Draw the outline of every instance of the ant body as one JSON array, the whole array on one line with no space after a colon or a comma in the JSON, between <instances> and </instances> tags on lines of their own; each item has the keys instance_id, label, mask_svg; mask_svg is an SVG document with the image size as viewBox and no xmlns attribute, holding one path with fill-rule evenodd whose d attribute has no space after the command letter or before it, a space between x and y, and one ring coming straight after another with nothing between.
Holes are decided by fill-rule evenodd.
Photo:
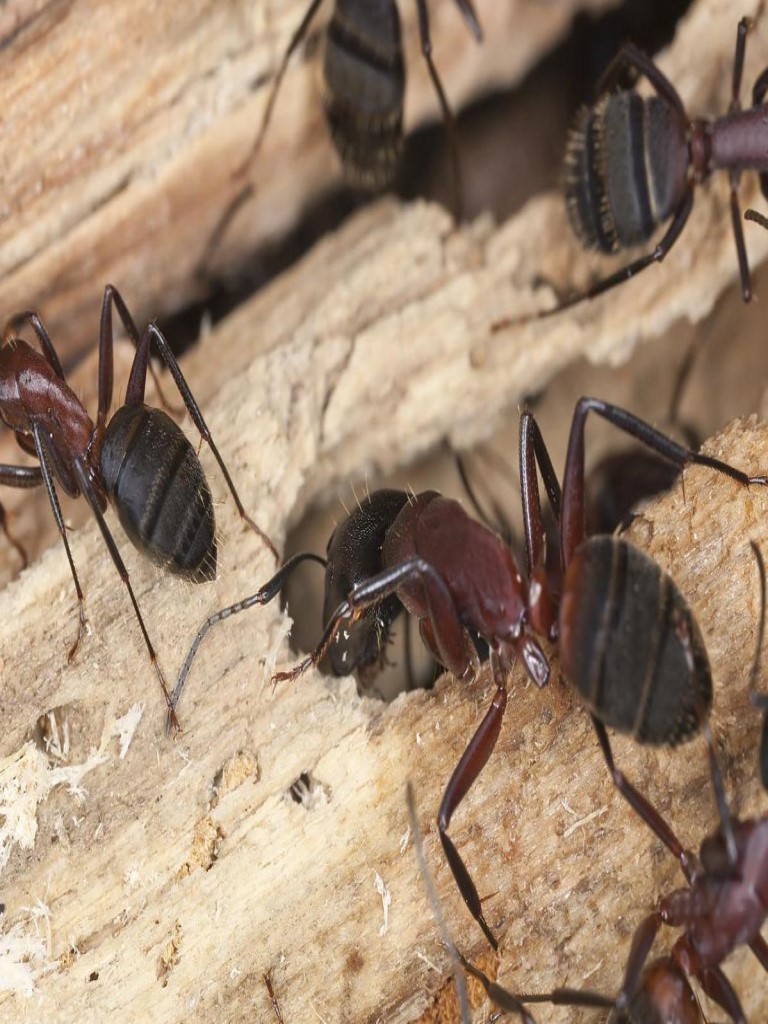
<instances>
[{"instance_id":1,"label":"ant body","mask_svg":"<svg viewBox=\"0 0 768 1024\"><path fill-rule=\"evenodd\" d=\"M66 529L56 492L56 481L70 498L84 495L98 524L117 571L126 586L155 672L166 700L174 727L178 727L165 681L130 582L129 575L104 518L108 498L114 506L123 527L133 544L152 561L195 583L215 578L217 554L212 496L196 452L182 431L165 412L144 405L150 346L153 340L179 391L192 420L216 458L239 513L278 557L272 542L247 515L200 410L162 333L152 322L140 334L119 292L109 284L104 291L100 322L98 411L95 425L77 396L70 389L52 342L38 315L28 310L11 318L5 327L0 355L0 418L12 430L21 449L37 458L38 466L0 465L0 483L16 487L33 487L44 484L71 569L79 606L79 631L67 657L72 661L85 629L84 598L67 540ZM136 350L123 406L107 421L113 390L113 307L117 312ZM27 323L35 331L42 354L17 336ZM7 533L3 512L0 523Z\"/></svg>"},{"instance_id":2,"label":"ant body","mask_svg":"<svg viewBox=\"0 0 768 1024\"><path fill-rule=\"evenodd\" d=\"M399 15L396 0L334 0L330 22L326 28L323 67L323 103L331 138L340 158L345 178L355 188L376 192L392 186L403 152L403 113L405 78ZM417 0L421 48L448 131L452 165L455 218L462 219L462 190L454 117L433 60L427 0ZM258 133L247 158L237 170L237 176L242 176L258 154L269 125L276 100L290 58L304 40L323 0L312 0L292 36L273 81ZM241 206L254 194L254 185L249 182L236 195L211 234L201 266L206 265ZM483 35L471 0L454 0L473 37L480 43Z\"/></svg>"},{"instance_id":3,"label":"ant body","mask_svg":"<svg viewBox=\"0 0 768 1024\"><path fill-rule=\"evenodd\" d=\"M690 118L675 87L652 60L631 43L625 45L607 68L598 85L598 101L580 112L566 147L564 188L567 213L574 233L585 248L611 253L647 242L658 227L671 219L671 223L651 253L640 257L596 283L585 292L563 299L553 308L535 314L501 320L492 326L493 332L532 319L550 316L619 285L654 263L662 262L682 233L692 209L695 187L717 170L727 170L730 180L730 205L744 302L751 300L750 277L738 202L738 187L742 170L758 171L761 189L768 199L768 105L764 102L768 89L768 68L762 71L753 86L752 106L743 111L740 98L747 35L753 23L744 17L738 23L733 69L732 99L727 115L711 120ZM647 78L657 95L645 99L632 89L613 91L627 69Z\"/></svg>"},{"instance_id":4,"label":"ant body","mask_svg":"<svg viewBox=\"0 0 768 1024\"><path fill-rule=\"evenodd\" d=\"M502 988L458 953L448 935L447 946L471 975L481 982L491 1000L502 1009L519 1015L525 1024L536 1024L524 1004L547 1003L563 1006L611 1008L610 1024L704 1024L705 1019L688 979L694 977L735 1024L747 1024L739 998L720 966L736 948L746 944L768 972L768 942L759 934L768 914L768 816L740 821L732 816L724 796L722 779L710 732L705 728L712 782L720 814L720 827L702 841L698 857L686 849L655 807L622 777L621 783L642 819L678 860L688 885L661 898L656 910L643 919L634 934L621 988L615 999L587 990L561 988L545 994L515 995ZM752 543L760 574L761 618L750 678L750 697L763 707L755 689L764 635L766 602L765 568L760 550ZM655 939L663 924L684 929L669 955L647 962ZM418 845L422 844L410 789L409 814ZM428 893L445 938L447 934L432 886ZM613 764L604 730L601 726L605 757ZM688 668L693 682L697 671L691 657ZM423 875L427 877L422 850L419 855Z\"/></svg>"},{"instance_id":5,"label":"ant body","mask_svg":"<svg viewBox=\"0 0 768 1024\"><path fill-rule=\"evenodd\" d=\"M386 534L410 498L406 490L378 489L358 501L357 506L335 528L327 544L326 559L309 551L295 554L254 594L212 614L202 624L188 653L172 695L172 705L176 707L202 640L213 625L254 606L268 604L279 594L297 567L310 559L325 568L323 622L327 622L340 603L354 587L368 580L382 570L382 548ZM405 608L395 593L364 610L356 620L337 633L328 653L331 672L336 678L355 674L361 690L365 691L384 666L394 624ZM462 459L456 455L456 466L463 485L479 516L488 522L488 517L475 494ZM500 532L509 545L513 537L511 529L498 508L494 507Z\"/></svg>"},{"instance_id":6,"label":"ant body","mask_svg":"<svg viewBox=\"0 0 768 1024\"><path fill-rule=\"evenodd\" d=\"M470 518L460 504L430 491L406 498L374 551L380 570L357 581L329 618L317 648L290 671L277 673L272 681L291 680L322 660L336 643L347 644L351 630L366 613L394 596L419 623L422 639L436 660L461 680L473 680L479 664L473 637L477 635L487 643L496 691L489 710L463 754L447 786L438 815L438 828L444 851L465 903L495 949L497 942L484 917L477 890L448 832L451 818L493 752L500 730L507 700L507 680L517 656L538 688L549 682L550 664L536 637L558 644L562 668L591 712L599 736L604 724L633 735L639 742L673 745L694 736L711 706L712 683L706 651L689 608L672 579L652 560L620 537L586 537L584 486L584 430L588 412L593 411L681 469L690 463L711 467L743 485L768 483L766 477L751 477L719 460L687 450L626 411L594 398L583 398L574 410L562 493L535 417L525 412L521 418L520 459L527 576L524 581L507 546L489 527ZM555 581L550 580L545 563L544 525L535 468L538 463L560 533L560 564ZM266 588L239 606L264 603ZM229 608L202 626L196 645L212 621L231 612ZM609 749L603 745L612 772Z\"/></svg>"}]
</instances>

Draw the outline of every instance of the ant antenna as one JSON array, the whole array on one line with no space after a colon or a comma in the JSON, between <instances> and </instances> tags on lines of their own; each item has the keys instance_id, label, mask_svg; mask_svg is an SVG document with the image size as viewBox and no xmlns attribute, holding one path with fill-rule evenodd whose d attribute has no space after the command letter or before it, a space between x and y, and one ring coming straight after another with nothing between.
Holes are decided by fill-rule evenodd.
<instances>
[{"instance_id":1,"label":"ant antenna","mask_svg":"<svg viewBox=\"0 0 768 1024\"><path fill-rule=\"evenodd\" d=\"M768 217L751 208L745 210L744 217L745 220L754 222L768 231Z\"/></svg>"},{"instance_id":2,"label":"ant antenna","mask_svg":"<svg viewBox=\"0 0 768 1024\"><path fill-rule=\"evenodd\" d=\"M443 943L448 951L453 964L455 982L463 1024L471 1024L471 1020L465 980L461 968L463 958L454 945L443 915L433 880L427 865L423 845L423 839L417 816L414 791L412 783L409 779L406 786L406 800L410 827L412 832L417 860L433 915L438 925Z\"/></svg>"},{"instance_id":3,"label":"ant antenna","mask_svg":"<svg viewBox=\"0 0 768 1024\"><path fill-rule=\"evenodd\" d=\"M759 711L763 713L763 725L760 746L760 767L761 781L764 789L768 790L768 694L760 693L757 687L757 682L760 672L761 656L765 632L766 606L766 574L764 560L760 549L756 542L750 540L750 545L758 566L760 585L760 615L755 655L750 673L749 684L749 694L752 705Z\"/></svg>"},{"instance_id":4,"label":"ant antenna","mask_svg":"<svg viewBox=\"0 0 768 1024\"><path fill-rule=\"evenodd\" d=\"M713 736L697 691L695 695L695 710L707 748L710 767L710 774L723 835L726 845L729 864L734 867L738 861L738 850L734 834L731 816ZM689 622L679 614L675 616L677 636L680 640L691 679L697 679Z\"/></svg>"}]
</instances>

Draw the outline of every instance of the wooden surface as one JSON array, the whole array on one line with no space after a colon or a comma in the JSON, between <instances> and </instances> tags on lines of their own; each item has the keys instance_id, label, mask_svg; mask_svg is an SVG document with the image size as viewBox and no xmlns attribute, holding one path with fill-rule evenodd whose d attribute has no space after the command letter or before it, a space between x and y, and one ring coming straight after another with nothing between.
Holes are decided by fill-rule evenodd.
<instances>
[{"instance_id":1,"label":"wooden surface","mask_svg":"<svg viewBox=\"0 0 768 1024\"><path fill-rule=\"evenodd\" d=\"M164 737L161 701L125 595L92 523L71 534L92 630L73 665L65 662L76 624L71 582L63 552L56 545L0 594L1 821L2 928L0 1021L273 1020L261 975L270 968L286 1022L438 1019L429 1004L444 982L445 962L405 835L404 780L415 782L430 861L452 926L468 955L483 951L481 938L462 908L442 859L432 822L447 778L490 697L485 681L464 688L449 680L387 706L359 699L350 683L331 685L315 674L273 693L267 680L275 664L288 664L287 619L272 607L223 626L204 647L181 709L183 735L174 743ZM543 298L529 289L535 272L573 281L584 266L564 239L563 211L553 198L538 199L500 230L484 219L455 233L446 214L434 207L383 202L365 211L205 338L183 364L247 506L279 543L310 502L372 467L386 469L423 453L448 433L457 443L477 439L575 355L619 362L637 341L657 334L683 314L701 318L736 272L723 180L700 193L690 226L664 268L569 316L491 337L490 322ZM661 894L680 882L676 867L612 794L584 716L557 678L543 695L517 677L496 757L456 818L453 833L489 899L488 914L503 940L503 976L517 989L567 984L615 990L633 928ZM638 522L633 535L669 568L692 601L708 642L717 688L714 723L736 808L743 814L766 807L755 780L757 723L744 697L759 592L747 540L767 546L766 495L691 469L681 490ZM258 586L272 571L272 560L238 522L208 452L202 456L215 492L222 541L219 580L197 589L161 575L120 542L166 672L173 677L204 614ZM665 64L696 109L724 109L734 28L732 6L710 0L696 4ZM693 845L714 822L703 749L696 743L682 753L639 754L619 746L621 761ZM728 430L710 449L755 472L768 468L767 428L748 424ZM745 954L728 965L751 1021L765 1019L766 983ZM69 746L64 761L27 744L41 715L56 707L59 747ZM287 789L305 771L316 783L308 809L288 798ZM750 41L748 80L767 61L765 32ZM23 531L29 513L46 522L43 495L29 495L16 520ZM766 235L747 232L753 263L765 256ZM376 874L392 894L386 933ZM539 1022L577 1019L573 1013L541 1010ZM761 315L755 305L738 313L752 322ZM121 760L119 737L133 738Z\"/></svg>"},{"instance_id":2,"label":"wooden surface","mask_svg":"<svg viewBox=\"0 0 768 1024\"><path fill-rule=\"evenodd\" d=\"M350 683L329 687L316 675L272 693L268 680L273 665L291 659L283 640L289 622L273 607L226 625L203 649L181 710L184 733L174 744L164 738L160 699L124 593L91 523L71 537L84 582L91 632L72 666L65 659L75 626L72 588L63 554L57 545L0 595L4 803L11 810L4 835L4 934L13 940L1 966L36 951L33 996L5 995L0 1008L10 1019L100 1021L117 1011L126 1020L271 1020L261 974L271 966L286 1020L413 1020L426 1011L445 966L409 848L399 851L405 830L404 781L414 778L428 847L453 928L471 955L484 949L457 898L430 828L445 782L490 696L483 681L468 689L443 680L434 693L402 698L389 707L358 699ZM207 338L184 364L247 505L278 541L312 496L366 464L390 465L412 456L451 429L485 430L516 385L502 370L515 356L524 388L526 359L548 335L499 337L491 364L472 364L457 295L483 284L483 271L460 270L477 237L439 234L446 217L435 209L384 204L363 215ZM453 831L486 893L499 893L488 907L515 987L589 983L609 990L616 984L632 927L677 878L674 866L610 793L586 720L558 681L540 695L517 678L498 753ZM763 806L753 775L757 729L743 697L758 592L747 539L765 544L766 496L691 470L673 504L638 528L692 599L710 646L718 688L716 727L740 812ZM272 561L236 519L207 452L202 454L218 499L222 538L219 582L199 589L165 578L128 550L127 562L167 673L174 674L203 615L265 581ZM692 844L713 821L703 752L621 756ZM88 765L80 797L58 787L43 755L25 745L40 715L56 707L69 726L68 766ZM729 432L717 450L754 471L768 465L765 428ZM747 958L739 957L733 974L751 1013L765 1012L764 994ZM308 811L285 795L302 772L310 773L318 788ZM404 285L387 273L406 245L419 272ZM131 733L125 717L138 702L145 707L124 761L114 732ZM388 932L379 936L383 918L376 873L392 893ZM550 361L563 334L549 324ZM387 333L401 343L381 347Z\"/></svg>"},{"instance_id":3,"label":"wooden surface","mask_svg":"<svg viewBox=\"0 0 768 1024\"><path fill-rule=\"evenodd\" d=\"M472 956L483 950L481 938L463 910L441 857L432 822L446 779L491 696L487 680L466 688L444 678L432 693L415 693L387 706L357 698L351 683L330 685L315 673L273 694L267 678L273 666L291 660L283 642L288 620L274 607L227 624L203 649L182 708L183 735L173 743L163 736L161 705L131 614L94 530L88 527L74 536L74 556L84 568L92 633L72 667L64 656L74 625L68 571L59 551L54 549L0 597L3 749L0 783L6 815L3 833L6 955L0 958L0 978L7 979L14 957L36 955L17 969L34 973L34 994L0 996L0 1019L99 1021L118 1015L124 1020L271 1020L262 974L270 967L286 1021L436 1020L429 1002L442 985L445 962L407 840L404 783L410 777L416 786L428 853L452 928ZM455 820L453 833L489 899L486 913L503 941L505 978L521 989L587 983L610 991L617 984L632 929L659 895L680 881L674 865L610 790L587 720L556 673L548 692L538 694L516 673L498 753ZM742 815L766 806L756 783L757 721L745 698L745 674L752 650L759 587L747 539L768 547L768 496L694 468L674 495L645 515L633 533L669 568L692 601L710 650L717 690L715 725L734 805ZM225 507L221 516L227 542L220 584L196 591L138 566L133 576L168 671L177 664L202 613L266 577L271 562ZM703 748L639 755L619 744L621 762L692 845L714 821ZM768 429L748 424L731 428L707 450L756 471L768 464ZM768 1011L765 980L746 955L728 965L752 1021ZM27 742L39 714L57 707L60 746L68 729L67 767ZM303 771L311 776L314 791L306 808L286 794ZM391 896L387 931L375 882L378 874ZM134 734L126 718L137 703L143 709ZM576 1019L542 1009L539 1021ZM122 761L117 734L133 735ZM292 483L284 478L275 487L285 496Z\"/></svg>"},{"instance_id":4,"label":"wooden surface","mask_svg":"<svg viewBox=\"0 0 768 1024\"><path fill-rule=\"evenodd\" d=\"M197 0L149 5L123 0L95 6L87 0L11 0L0 10L0 105L3 121L0 161L3 191L0 207L0 308L5 314L31 306L44 309L53 333L70 352L82 352L94 342L101 286L110 279L130 293L139 319L178 310L205 291L193 274L212 229L243 181L232 178L252 145L273 74L307 6L306 0ZM217 257L216 272L232 271L247 251L285 234L320 195L340 183L339 168L322 118L317 59L301 49L289 67L262 158L252 169L259 194L240 215ZM561 0L543 5L532 0L476 4L487 35L485 45L476 47L453 3L432 2L433 51L450 99L458 107L487 90L518 81L537 58L564 35L575 10L604 8L615 0ZM402 5L408 73L406 126L437 117L437 101L419 50L415 3ZM317 30L329 14L320 12Z\"/></svg>"}]
</instances>

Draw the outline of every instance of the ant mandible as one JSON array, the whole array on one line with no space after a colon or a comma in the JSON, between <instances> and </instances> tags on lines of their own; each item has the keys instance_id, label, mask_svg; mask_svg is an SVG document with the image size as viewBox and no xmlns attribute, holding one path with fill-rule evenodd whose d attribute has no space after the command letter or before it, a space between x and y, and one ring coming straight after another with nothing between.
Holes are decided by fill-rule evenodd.
<instances>
[{"instance_id":1,"label":"ant mandible","mask_svg":"<svg viewBox=\"0 0 768 1024\"><path fill-rule=\"evenodd\" d=\"M104 517L108 498L114 505L123 528L135 546L152 561L195 583L215 578L217 554L212 496L197 454L183 432L166 413L143 403L152 340L171 375L195 425L215 456L240 515L278 558L271 540L246 513L225 464L166 339L153 322L139 332L119 292L110 284L104 290L100 321L98 407L95 426L79 398L68 387L58 355L38 314L29 310L13 316L6 324L0 349L0 418L13 432L21 449L37 458L38 466L0 465L0 483L14 487L45 486L72 573L79 605L79 629L67 659L73 660L85 630L84 601L56 491L56 481L69 497L85 496L117 570L126 587L175 729L178 725L170 696L125 566ZM136 351L123 404L107 422L113 391L113 307L117 312ZM17 336L25 325L31 326L41 346L42 354ZM0 526L7 532L5 514L0 505Z\"/></svg>"},{"instance_id":2,"label":"ant mandible","mask_svg":"<svg viewBox=\"0 0 768 1024\"><path fill-rule=\"evenodd\" d=\"M671 223L651 253L644 255L577 294L559 301L555 307L528 315L503 319L492 324L492 332L534 319L551 316L613 288L665 258L682 233L692 209L695 188L717 170L728 171L730 182L730 208L744 302L751 300L750 275L739 210L738 189L742 170L757 170L763 195L768 199L768 105L764 102L768 89L768 67L761 72L753 87L752 106L743 111L740 99L747 35L754 23L746 17L738 22L732 81L732 97L727 115L711 120L690 118L677 91L655 63L632 43L626 44L612 61L599 82L595 105L581 110L566 146L564 185L567 214L574 233L584 247L610 253L645 243L659 226L671 218ZM630 88L612 92L628 69L647 79L657 94L646 99Z\"/></svg>"},{"instance_id":3,"label":"ant mandible","mask_svg":"<svg viewBox=\"0 0 768 1024\"><path fill-rule=\"evenodd\" d=\"M586 537L584 482L584 431L588 413L593 411L681 469L691 463L715 469L742 485L768 483L766 476L752 477L717 459L688 450L624 410L595 398L582 398L574 410L562 492L535 418L527 412L521 417L520 466L528 582L523 579L508 548L490 528L470 518L459 503L431 491L407 497L385 531L376 555L382 569L356 583L328 620L317 648L290 671L276 673L272 681L291 680L322 660L337 642L348 643L348 626L393 596L419 621L422 639L436 660L458 678L471 681L479 668L473 635L487 641L496 691L488 712L464 752L446 788L438 816L438 828L445 854L466 905L495 949L497 942L484 916L478 891L448 832L451 818L491 755L497 741L507 701L507 683L515 658L520 657L532 681L541 688L549 681L550 664L536 636L557 645L563 670L592 714L598 732L601 723L633 735L638 742L673 745L694 736L711 706L712 684L707 655L692 613L675 583L656 563L621 537ZM547 577L543 519L536 473L538 463L560 533L560 566L554 582ZM219 618L268 598L269 584L256 595L211 618ZM613 622L613 630L601 629L601 622ZM196 645L209 626L203 624Z\"/></svg>"}]
</instances>

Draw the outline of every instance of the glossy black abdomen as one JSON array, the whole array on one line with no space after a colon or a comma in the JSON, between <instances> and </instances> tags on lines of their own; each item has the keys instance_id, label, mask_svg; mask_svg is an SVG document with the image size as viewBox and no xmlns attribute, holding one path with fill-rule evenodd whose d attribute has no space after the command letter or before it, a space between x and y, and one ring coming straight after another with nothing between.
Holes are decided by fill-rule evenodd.
<instances>
[{"instance_id":1,"label":"glossy black abdomen","mask_svg":"<svg viewBox=\"0 0 768 1024\"><path fill-rule=\"evenodd\" d=\"M569 138L566 152L564 189L568 214L574 232L585 247L611 252L647 241L658 226L669 218L681 202L687 186L688 164L687 142L676 111L660 97L644 98L631 91L608 94L593 107L580 111Z\"/></svg>"},{"instance_id":2,"label":"glossy black abdomen","mask_svg":"<svg viewBox=\"0 0 768 1024\"><path fill-rule=\"evenodd\" d=\"M194 582L204 582L215 578L217 554L214 513L211 493L195 450L177 424L161 410L145 407L125 406L118 410L108 424L100 457L100 469L105 488L126 533L136 547L158 564Z\"/></svg>"},{"instance_id":3,"label":"glossy black abdomen","mask_svg":"<svg viewBox=\"0 0 768 1024\"><path fill-rule=\"evenodd\" d=\"M711 673L703 640L688 605L671 577L639 549L617 537L602 536L588 539L578 551L566 574L559 615L559 648L563 670L592 713L607 725L632 736L641 743L674 745L695 736L712 703ZM695 671L689 672L682 636L689 636Z\"/></svg>"},{"instance_id":4,"label":"glossy black abdomen","mask_svg":"<svg viewBox=\"0 0 768 1024\"><path fill-rule=\"evenodd\" d=\"M356 584L365 582L383 570L382 547L386 534L408 501L408 494L403 491L380 489L361 501L358 507L336 529L328 542L323 621L327 622L341 601L345 599ZM357 620L342 626L329 650L329 658L333 673L342 676L357 672L362 682L380 669L394 620L404 610L399 598L394 594L361 613Z\"/></svg>"},{"instance_id":5,"label":"glossy black abdomen","mask_svg":"<svg viewBox=\"0 0 768 1024\"><path fill-rule=\"evenodd\" d=\"M377 190L389 186L395 177L403 146L402 123L405 82L399 14L394 0L337 0L327 32L323 69L325 111L334 144L341 158L346 178L355 186Z\"/></svg>"}]
</instances>

